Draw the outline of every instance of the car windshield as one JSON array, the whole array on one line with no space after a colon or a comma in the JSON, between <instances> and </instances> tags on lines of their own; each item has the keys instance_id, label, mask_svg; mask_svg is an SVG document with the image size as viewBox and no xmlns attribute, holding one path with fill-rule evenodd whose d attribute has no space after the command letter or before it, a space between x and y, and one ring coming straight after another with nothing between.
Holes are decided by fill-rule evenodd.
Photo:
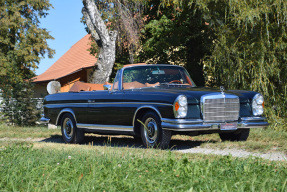
<instances>
[{"instance_id":1,"label":"car windshield","mask_svg":"<svg viewBox=\"0 0 287 192\"><path fill-rule=\"evenodd\" d=\"M133 89L138 88L158 86L165 85L184 86L182 85L189 86L195 86L194 82L191 79L189 75L184 68L176 66L160 66L146 65L148 66L143 66L131 67L124 69L123 74L123 89Z\"/></svg>"}]
</instances>

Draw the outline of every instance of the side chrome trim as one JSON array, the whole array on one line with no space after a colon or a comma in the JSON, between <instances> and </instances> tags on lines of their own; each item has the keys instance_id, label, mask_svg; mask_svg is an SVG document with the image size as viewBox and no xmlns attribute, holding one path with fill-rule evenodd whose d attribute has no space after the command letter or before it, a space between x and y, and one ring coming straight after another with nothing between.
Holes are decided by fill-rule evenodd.
<instances>
[{"instance_id":1,"label":"side chrome trim","mask_svg":"<svg viewBox=\"0 0 287 192\"><path fill-rule=\"evenodd\" d=\"M84 105L82 104L87 105L87 104L90 105L108 105L106 104L113 105L120 105L118 104L127 105L127 104L134 105L140 104L147 105L157 105L172 106L172 104L164 103L160 103L144 102L104 102L106 103L102 102L92 102L92 103L87 101L87 103L71 103L55 104L47 104L44 106L49 106L49 105L53 106L58 105Z\"/></svg>"},{"instance_id":2,"label":"side chrome trim","mask_svg":"<svg viewBox=\"0 0 287 192\"><path fill-rule=\"evenodd\" d=\"M119 131L132 132L133 130L133 126L126 126L110 125L93 124L82 124L78 123L77 126L79 128L89 129L94 130L98 130L115 131Z\"/></svg>"},{"instance_id":3,"label":"side chrome trim","mask_svg":"<svg viewBox=\"0 0 287 192\"><path fill-rule=\"evenodd\" d=\"M143 106L140 107L136 109L138 110L136 110L134 115L132 125L133 123L133 127L135 127L135 118L139 110L144 109L144 108L146 109L150 109L154 110L159 116L161 120L162 118L162 117L159 111L155 107L147 105ZM172 106L171 103L170 106Z\"/></svg>"},{"instance_id":4,"label":"side chrome trim","mask_svg":"<svg viewBox=\"0 0 287 192\"><path fill-rule=\"evenodd\" d=\"M100 103L94 102L96 103L89 103L89 105L99 105L97 104L101 105L99 104L103 105L110 104L112 105L117 104L122 104L126 105L128 104L135 105L139 104L140 105L144 104L145 105L159 105L172 106L172 104L162 103L154 103L150 102L152 103L144 102L114 102Z\"/></svg>"},{"instance_id":5,"label":"side chrome trim","mask_svg":"<svg viewBox=\"0 0 287 192\"><path fill-rule=\"evenodd\" d=\"M85 105L89 104L87 99L87 103L68 103L54 104L47 104L42 107L54 106L58 106L69 105Z\"/></svg>"},{"instance_id":6,"label":"side chrome trim","mask_svg":"<svg viewBox=\"0 0 287 192\"><path fill-rule=\"evenodd\" d=\"M58 122L60 117L62 113L66 113L64 112L71 113L72 114L74 118L76 123L77 123L77 120L75 114L73 110L69 108L64 108L66 109L62 109L58 115L56 120L56 124L54 125L60 125L58 123L60 122Z\"/></svg>"}]
</instances>

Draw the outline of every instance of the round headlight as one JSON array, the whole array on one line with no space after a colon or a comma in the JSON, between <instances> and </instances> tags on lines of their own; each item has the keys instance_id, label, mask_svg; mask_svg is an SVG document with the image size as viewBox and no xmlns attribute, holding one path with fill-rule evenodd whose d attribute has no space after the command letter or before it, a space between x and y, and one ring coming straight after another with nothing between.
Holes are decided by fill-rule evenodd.
<instances>
[{"instance_id":1,"label":"round headlight","mask_svg":"<svg viewBox=\"0 0 287 192\"><path fill-rule=\"evenodd\" d=\"M257 94L255 100L258 105L262 105L264 103L264 99L262 95L261 94Z\"/></svg>"},{"instance_id":2,"label":"round headlight","mask_svg":"<svg viewBox=\"0 0 287 192\"><path fill-rule=\"evenodd\" d=\"M180 107L177 112L178 112L178 117L182 117L182 118L186 116L187 112L187 107Z\"/></svg>"},{"instance_id":3,"label":"round headlight","mask_svg":"<svg viewBox=\"0 0 287 192\"><path fill-rule=\"evenodd\" d=\"M178 98L179 105L182 106L186 106L187 104L187 100L186 96L182 95L181 94Z\"/></svg>"},{"instance_id":4,"label":"round headlight","mask_svg":"<svg viewBox=\"0 0 287 192\"><path fill-rule=\"evenodd\" d=\"M188 104L187 99L185 95L180 95L175 99L173 107L174 111L174 114L176 118L185 118L187 114Z\"/></svg>"},{"instance_id":5,"label":"round headlight","mask_svg":"<svg viewBox=\"0 0 287 192\"><path fill-rule=\"evenodd\" d=\"M252 103L252 107L253 115L256 116L262 115L264 111L264 99L262 95L260 94L256 94L253 98Z\"/></svg>"}]
</instances>

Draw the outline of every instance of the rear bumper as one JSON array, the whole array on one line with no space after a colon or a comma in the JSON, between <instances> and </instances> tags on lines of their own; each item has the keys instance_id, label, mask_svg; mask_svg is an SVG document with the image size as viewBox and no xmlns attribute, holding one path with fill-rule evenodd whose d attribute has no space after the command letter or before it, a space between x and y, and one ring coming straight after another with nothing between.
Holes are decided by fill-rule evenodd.
<instances>
[{"instance_id":1,"label":"rear bumper","mask_svg":"<svg viewBox=\"0 0 287 192\"><path fill-rule=\"evenodd\" d=\"M214 123L205 123L203 120L199 119L193 119L195 120L187 119L170 119L162 118L161 121L162 121L161 125L163 129L167 130L178 131L201 131L216 130L220 130L220 125L223 124L218 122ZM234 122L232 123L237 123L237 129L252 128L262 128L266 127L270 124L267 122L265 117L245 117L240 119L238 122Z\"/></svg>"}]
</instances>

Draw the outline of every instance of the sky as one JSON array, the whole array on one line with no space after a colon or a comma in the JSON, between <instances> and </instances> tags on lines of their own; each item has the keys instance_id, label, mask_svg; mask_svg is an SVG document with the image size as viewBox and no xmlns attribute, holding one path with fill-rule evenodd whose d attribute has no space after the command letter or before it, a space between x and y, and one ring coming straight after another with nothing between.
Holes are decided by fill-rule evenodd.
<instances>
[{"instance_id":1,"label":"sky","mask_svg":"<svg viewBox=\"0 0 287 192\"><path fill-rule=\"evenodd\" d=\"M49 14L47 17L40 20L41 24L41 28L46 28L50 33L50 35L56 39L47 41L50 48L54 49L56 53L54 54L53 59L49 59L46 55L40 62L36 71L36 75L40 75L44 72L53 64L78 41L87 34L84 24L80 22L82 15L81 11L83 6L82 4L82 0L50 0L50 3L53 5L54 9L51 8L48 12Z\"/></svg>"}]
</instances>

